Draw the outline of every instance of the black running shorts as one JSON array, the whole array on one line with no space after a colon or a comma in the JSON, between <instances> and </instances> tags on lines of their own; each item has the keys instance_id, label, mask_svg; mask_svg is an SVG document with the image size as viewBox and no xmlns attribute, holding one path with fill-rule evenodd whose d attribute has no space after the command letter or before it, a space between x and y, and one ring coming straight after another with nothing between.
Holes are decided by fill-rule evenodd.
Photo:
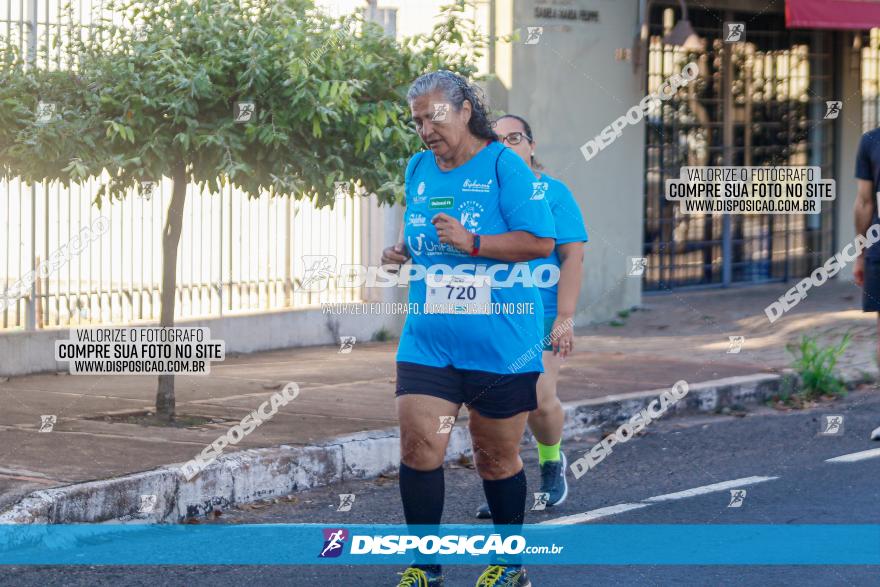
<instances>
[{"instance_id":1,"label":"black running shorts","mask_svg":"<svg viewBox=\"0 0 880 587\"><path fill-rule=\"evenodd\" d=\"M864 264L863 306L863 312L880 312L880 259L874 259L866 258Z\"/></svg>"},{"instance_id":2,"label":"black running shorts","mask_svg":"<svg viewBox=\"0 0 880 587\"><path fill-rule=\"evenodd\" d=\"M481 415L488 418L502 419L537 409L537 397L536 386L540 372L530 372L511 374L501 374L482 371L459 369L452 367L435 367L406 362L397 362L397 372L396 395L421 394L440 398L458 404L464 404L475 409Z\"/></svg>"}]
</instances>

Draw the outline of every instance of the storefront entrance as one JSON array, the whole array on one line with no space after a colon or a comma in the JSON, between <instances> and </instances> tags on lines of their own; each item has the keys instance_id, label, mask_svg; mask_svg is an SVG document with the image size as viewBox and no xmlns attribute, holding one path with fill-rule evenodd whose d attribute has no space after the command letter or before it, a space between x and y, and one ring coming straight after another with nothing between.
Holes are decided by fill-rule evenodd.
<instances>
[{"instance_id":1,"label":"storefront entrance","mask_svg":"<svg viewBox=\"0 0 880 587\"><path fill-rule=\"evenodd\" d=\"M806 275L832 255L835 206L825 203L820 215L756 215L684 214L664 197L665 179L677 178L682 166L821 166L823 178L833 176L834 162L833 139L836 121L826 118L826 102L834 100L834 33L828 31L786 30L784 13L769 14L715 10L690 4L690 19L697 33L706 40L706 51L692 52L664 43L663 38L679 17L679 9L657 5L650 12L650 38L647 59L647 91L651 92L693 60L700 63L701 76L646 117L644 256L648 259L644 280L644 291L663 291L682 287L711 286L778 281ZM724 21L745 23L745 42L724 43Z\"/></svg>"}]
</instances>

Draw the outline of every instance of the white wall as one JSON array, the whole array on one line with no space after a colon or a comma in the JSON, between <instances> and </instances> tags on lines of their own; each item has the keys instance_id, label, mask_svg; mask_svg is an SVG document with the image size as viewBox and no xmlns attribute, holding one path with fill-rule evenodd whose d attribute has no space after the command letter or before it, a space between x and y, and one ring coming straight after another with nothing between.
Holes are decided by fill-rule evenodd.
<instances>
[{"instance_id":1,"label":"white wall","mask_svg":"<svg viewBox=\"0 0 880 587\"><path fill-rule=\"evenodd\" d=\"M198 320L178 320L175 326L206 327L211 328L211 339L224 340L227 354L254 352L295 347L339 344L328 327L333 319L339 322L338 335L343 336L355 336L358 341L369 341L375 333L383 327L389 330L399 329L399 317L388 314L378 315L354 315L344 316L325 314L320 310L293 310L258 313ZM68 362L56 362L54 358L54 340L69 339L69 329L50 329L33 332L11 332L0 335L0 377L4 377L43 372L68 371Z\"/></svg>"},{"instance_id":2,"label":"white wall","mask_svg":"<svg viewBox=\"0 0 880 587\"><path fill-rule=\"evenodd\" d=\"M499 34L519 28L522 39L510 48L498 47L496 63L500 85L493 88L493 103L507 105L508 111L529 119L538 144L536 155L550 174L562 180L569 186L581 206L590 240L586 247L584 284L578 306L578 324L608 318L620 309L640 303L641 279L626 276L630 257L641 257L643 220L644 145L645 128L643 124L627 127L618 140L587 163L579 148L642 99L642 73L635 74L630 61L615 61L615 49L631 47L637 19L637 2L616 0L574 0L569 4L555 3L557 7L599 12L599 22L535 19L535 5L552 6L551 2L530 0L500 0L496 5L496 24ZM543 26L543 33L538 44L524 45L527 26Z\"/></svg>"}]
</instances>

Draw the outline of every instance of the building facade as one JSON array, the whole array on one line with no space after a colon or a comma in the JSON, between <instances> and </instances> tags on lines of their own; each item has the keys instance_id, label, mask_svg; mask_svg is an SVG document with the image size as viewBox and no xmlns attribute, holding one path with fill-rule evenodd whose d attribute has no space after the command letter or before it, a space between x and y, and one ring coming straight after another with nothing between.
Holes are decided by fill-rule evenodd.
<instances>
[{"instance_id":1,"label":"building facade","mask_svg":"<svg viewBox=\"0 0 880 587\"><path fill-rule=\"evenodd\" d=\"M517 113L530 121L537 141L537 154L549 173L567 182L581 205L589 234L578 323L608 319L618 310L639 304L644 294L696 287L730 287L789 280L808 274L853 236L852 209L855 197L854 160L860 134L877 121L877 40L869 13L840 23L816 10L812 0L769 2L762 0L704 0L686 3L689 20L703 47L695 49L673 44L667 36L683 18L682 3L676 0L494 0L476 3L474 21L492 38L517 34L515 41L494 41L480 67L493 78L485 84L493 110ZM678 177L681 166L819 166L823 177L836 179L836 201L823 203L821 214L783 215L682 214L664 195L665 180ZM699 67L699 77L638 122L615 129L613 141L601 150L583 147L691 61ZM398 36L428 31L442 1L376 0L370 9L379 10ZM727 42L725 23L743 24L740 41ZM837 118L826 118L827 102L842 102ZM636 259L643 259L644 272L633 268Z\"/></svg>"}]
</instances>

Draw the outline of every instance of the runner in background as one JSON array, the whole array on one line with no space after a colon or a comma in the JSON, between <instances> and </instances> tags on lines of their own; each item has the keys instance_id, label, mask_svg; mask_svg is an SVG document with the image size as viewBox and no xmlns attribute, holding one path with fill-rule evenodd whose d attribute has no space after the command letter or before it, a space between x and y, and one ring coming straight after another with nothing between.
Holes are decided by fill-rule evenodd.
<instances>
[{"instance_id":1,"label":"runner in background","mask_svg":"<svg viewBox=\"0 0 880 587\"><path fill-rule=\"evenodd\" d=\"M498 119L493 126L502 143L507 145L528 164L536 179L533 185L533 197L545 197L553 214L556 231L556 247L549 257L532 261L533 267L550 262L560 268L559 284L540 289L544 308L544 324L545 340L549 341L543 352L544 372L537 381L538 409L529 414L528 424L537 442L541 480L540 492L548 494L547 506L554 506L563 503L567 496L568 488L566 478L567 461L560 448L565 415L557 394L557 382L561 363L574 349L572 322L581 287L584 251L587 236L581 212L570 190L560 181L542 172L534 156L536 145L530 125L521 117L509 114ZM477 511L477 518L491 518L488 504L483 504Z\"/></svg>"},{"instance_id":2,"label":"runner in background","mask_svg":"<svg viewBox=\"0 0 880 587\"><path fill-rule=\"evenodd\" d=\"M864 134L861 139L856 159L857 199L854 208L855 231L857 235L865 235L869 227L880 222L877 207L877 194L880 189L880 127ZM854 282L864 290L862 303L864 312L880 312L880 247L876 243L861 251L854 267ZM880 440L880 426L871 433L871 440ZM880 341L878 341L877 354L877 363L880 367ZM880 314L878 314L878 335L880 335Z\"/></svg>"},{"instance_id":3,"label":"runner in background","mask_svg":"<svg viewBox=\"0 0 880 587\"><path fill-rule=\"evenodd\" d=\"M531 171L521 158L497 141L478 89L453 72L441 71L420 76L410 87L407 97L418 134L429 149L412 156L405 173L406 206L403 241L383 252L382 265L402 263L408 258L430 278L433 272L441 283L428 285L427 279L411 279L408 300L411 306L447 307L439 313L411 312L407 317L398 348L396 392L401 441L400 492L406 523L436 533L442 517L445 489L443 465L450 434L437 432L457 416L462 405L467 406L475 462L498 534L518 534L526 508L526 478L519 452L528 414L537 408L536 384L542 368L541 356L527 351L540 343L543 333L543 310L538 289L512 277L530 269L528 262L552 254L555 234L551 211L545 199L534 197ZM494 560L476 582L479 587L530 587L525 570L517 561ZM402 575L399 587L436 587L444 580L435 558L419 557ZM496 303L530 306L530 313L478 313L460 310L471 301L478 307ZM496 287L473 278L479 266L497 283L508 283ZM471 273L454 267L469 265ZM443 279L435 271L444 268Z\"/></svg>"}]
</instances>

